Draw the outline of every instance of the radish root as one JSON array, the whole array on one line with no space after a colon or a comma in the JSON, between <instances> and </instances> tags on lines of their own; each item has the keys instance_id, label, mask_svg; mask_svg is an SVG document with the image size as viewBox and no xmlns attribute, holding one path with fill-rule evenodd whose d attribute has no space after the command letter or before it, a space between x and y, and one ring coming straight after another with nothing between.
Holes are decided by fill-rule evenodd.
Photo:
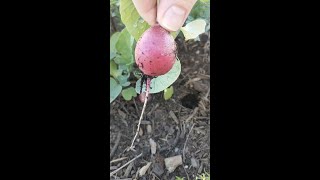
<instances>
[{"instance_id":1,"label":"radish root","mask_svg":"<svg viewBox=\"0 0 320 180\"><path fill-rule=\"evenodd\" d=\"M140 126L146 106L148 99L148 98L150 87L151 78L150 80L149 76L146 80L146 93L143 107L142 112L140 116L140 118L138 124L137 130L133 140L131 144L130 149L133 149L133 145L138 134L140 130Z\"/></svg>"}]
</instances>

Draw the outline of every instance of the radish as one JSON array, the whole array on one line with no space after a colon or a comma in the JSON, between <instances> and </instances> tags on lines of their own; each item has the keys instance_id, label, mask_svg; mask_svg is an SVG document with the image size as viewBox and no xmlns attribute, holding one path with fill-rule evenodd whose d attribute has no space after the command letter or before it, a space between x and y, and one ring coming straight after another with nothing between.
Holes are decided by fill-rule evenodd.
<instances>
[{"instance_id":1,"label":"radish","mask_svg":"<svg viewBox=\"0 0 320 180\"><path fill-rule=\"evenodd\" d=\"M176 44L174 39L169 32L160 26L161 25L156 24L144 32L144 33L139 40L136 45L135 53L135 57L136 63L141 71L146 75L151 76L158 76L163 75L170 71L174 64L176 59Z\"/></svg>"},{"instance_id":2,"label":"radish","mask_svg":"<svg viewBox=\"0 0 320 180\"><path fill-rule=\"evenodd\" d=\"M163 75L170 71L174 64L176 60L176 53L177 47L174 39L171 35L170 32L161 27L158 23L145 31L141 37L138 41L136 45L135 54L135 61L139 68L143 73L141 80L141 88L139 96L140 100L144 100L144 103L140 117L137 130L131 145L129 149L133 149L133 145L136 138L140 129L140 125L146 106L148 99L150 87L151 79L158 76ZM143 83L146 83L146 91L144 95L142 92Z\"/></svg>"}]
</instances>

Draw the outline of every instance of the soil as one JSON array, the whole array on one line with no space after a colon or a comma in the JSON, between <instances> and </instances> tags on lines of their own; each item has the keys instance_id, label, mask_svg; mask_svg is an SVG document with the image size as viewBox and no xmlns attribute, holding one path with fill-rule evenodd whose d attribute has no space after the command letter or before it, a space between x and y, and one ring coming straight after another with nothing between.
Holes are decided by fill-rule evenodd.
<instances>
[{"instance_id":1,"label":"soil","mask_svg":"<svg viewBox=\"0 0 320 180\"><path fill-rule=\"evenodd\" d=\"M110 105L110 173L119 168L132 159L143 153L143 155L135 160L130 164L123 168L110 178L115 179L155 179L174 180L178 176L187 179L196 179L196 176L205 172L210 173L210 66L210 36L208 33L201 35L200 41L191 41L183 42L184 40L179 37L175 40L178 44L178 56L182 65L182 69L181 74L178 79L173 85L174 89L174 94L171 99L165 101L162 93L152 94L152 100L148 102L143 120L141 124L141 130L134 144L135 151L131 150L127 150L130 146L136 131L138 122L143 104L137 99L130 101L126 101L120 96ZM170 174L164 164L164 159L169 157L181 155L183 164L179 166ZM151 165L143 176L139 177L138 173L140 169L148 163L152 161ZM150 138L156 142L156 154L152 156L150 148ZM104 177L108 178L110 177L107 172Z\"/></svg>"}]
</instances>

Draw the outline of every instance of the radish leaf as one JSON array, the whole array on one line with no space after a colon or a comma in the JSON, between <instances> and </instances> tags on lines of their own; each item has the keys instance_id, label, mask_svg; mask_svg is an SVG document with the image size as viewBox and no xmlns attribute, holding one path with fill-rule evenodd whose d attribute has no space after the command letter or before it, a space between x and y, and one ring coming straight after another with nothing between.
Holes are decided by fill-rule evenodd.
<instances>
[{"instance_id":1,"label":"radish leaf","mask_svg":"<svg viewBox=\"0 0 320 180\"><path fill-rule=\"evenodd\" d=\"M121 92L122 88L123 87L119 84L118 83L115 79L110 77L110 103L114 101Z\"/></svg>"},{"instance_id":2,"label":"radish leaf","mask_svg":"<svg viewBox=\"0 0 320 180\"><path fill-rule=\"evenodd\" d=\"M121 32L117 32L113 34L110 39L110 60L111 60L115 57L117 52L116 48L116 44L118 40L120 33Z\"/></svg>"},{"instance_id":3,"label":"radish leaf","mask_svg":"<svg viewBox=\"0 0 320 180\"><path fill-rule=\"evenodd\" d=\"M176 61L172 68L169 72L165 74L152 79L150 85L150 94L157 93L158 93L164 90L174 83L178 78L181 72L181 64L179 60L176 60ZM140 93L140 85L141 79L139 79L136 83L136 88L135 88L137 93ZM145 92L146 88L144 83L142 90L142 92Z\"/></svg>"},{"instance_id":4,"label":"radish leaf","mask_svg":"<svg viewBox=\"0 0 320 180\"><path fill-rule=\"evenodd\" d=\"M116 46L117 54L115 58L115 62L118 64L129 64L133 63L133 47L132 49L134 39L133 38L129 33L126 28L121 31L117 41Z\"/></svg>"},{"instance_id":5,"label":"radish leaf","mask_svg":"<svg viewBox=\"0 0 320 180\"><path fill-rule=\"evenodd\" d=\"M121 19L128 31L134 38L137 41L145 31L146 30L150 27L140 16L135 7L132 1L133 0L120 0L120 9Z\"/></svg>"},{"instance_id":6,"label":"radish leaf","mask_svg":"<svg viewBox=\"0 0 320 180\"><path fill-rule=\"evenodd\" d=\"M137 95L137 94L134 88L132 87L127 88L122 90L122 95L124 99L128 101L132 99L132 97L136 97Z\"/></svg>"},{"instance_id":7,"label":"radish leaf","mask_svg":"<svg viewBox=\"0 0 320 180\"><path fill-rule=\"evenodd\" d=\"M174 92L173 86L169 86L171 87L165 89L164 92L164 99L167 100L171 98Z\"/></svg>"},{"instance_id":8,"label":"radish leaf","mask_svg":"<svg viewBox=\"0 0 320 180\"><path fill-rule=\"evenodd\" d=\"M194 39L198 37L201 34L205 32L206 23L205 21L201 19L197 19L189 23L185 26L181 28L182 33L183 32L186 41L190 39Z\"/></svg>"}]
</instances>

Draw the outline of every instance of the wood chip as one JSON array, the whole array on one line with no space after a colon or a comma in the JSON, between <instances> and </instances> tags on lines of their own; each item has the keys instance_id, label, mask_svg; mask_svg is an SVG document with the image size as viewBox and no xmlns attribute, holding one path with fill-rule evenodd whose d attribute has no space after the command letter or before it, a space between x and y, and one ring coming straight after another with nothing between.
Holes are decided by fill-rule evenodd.
<instances>
[{"instance_id":1,"label":"wood chip","mask_svg":"<svg viewBox=\"0 0 320 180\"><path fill-rule=\"evenodd\" d=\"M206 93L208 89L208 87L204 84L203 84L200 82L193 82L192 85L193 83L193 88L197 91L199 92Z\"/></svg>"},{"instance_id":2,"label":"wood chip","mask_svg":"<svg viewBox=\"0 0 320 180\"><path fill-rule=\"evenodd\" d=\"M143 166L139 171L139 175L140 177L144 175L145 175L145 174L149 168L151 164L151 162L148 162L147 165Z\"/></svg>"},{"instance_id":3,"label":"wood chip","mask_svg":"<svg viewBox=\"0 0 320 180\"><path fill-rule=\"evenodd\" d=\"M152 126L148 124L147 127L147 132L148 134L152 134Z\"/></svg>"},{"instance_id":4,"label":"wood chip","mask_svg":"<svg viewBox=\"0 0 320 180\"><path fill-rule=\"evenodd\" d=\"M201 80L201 78L197 77L195 78L194 78L190 80L186 83L185 82L185 86L186 86L191 83Z\"/></svg>"},{"instance_id":5,"label":"wood chip","mask_svg":"<svg viewBox=\"0 0 320 180\"><path fill-rule=\"evenodd\" d=\"M122 119L125 119L126 118L126 114L122 111L119 109L118 108L118 112Z\"/></svg>"},{"instance_id":6,"label":"wood chip","mask_svg":"<svg viewBox=\"0 0 320 180\"><path fill-rule=\"evenodd\" d=\"M149 121L142 120L141 123L141 125L145 125L150 124L152 123ZM139 122L140 121L136 121L134 122L138 124Z\"/></svg>"},{"instance_id":7,"label":"wood chip","mask_svg":"<svg viewBox=\"0 0 320 180\"><path fill-rule=\"evenodd\" d=\"M195 158L191 158L191 165L195 168L197 168L199 163L198 162Z\"/></svg>"},{"instance_id":8,"label":"wood chip","mask_svg":"<svg viewBox=\"0 0 320 180\"><path fill-rule=\"evenodd\" d=\"M167 169L170 172L168 173L172 173L176 168L177 167L180 165L182 165L182 156L180 155L176 155L178 156L175 156L167 158L164 159L165 163L165 165Z\"/></svg>"},{"instance_id":9,"label":"wood chip","mask_svg":"<svg viewBox=\"0 0 320 180\"><path fill-rule=\"evenodd\" d=\"M205 80L210 79L210 75L200 74L197 75L197 76L202 79L207 79Z\"/></svg>"},{"instance_id":10,"label":"wood chip","mask_svg":"<svg viewBox=\"0 0 320 180\"><path fill-rule=\"evenodd\" d=\"M133 163L134 162L130 163L126 170L124 174L124 178L125 176L127 178L129 175L133 167Z\"/></svg>"},{"instance_id":11,"label":"wood chip","mask_svg":"<svg viewBox=\"0 0 320 180\"><path fill-rule=\"evenodd\" d=\"M143 136L143 129L141 127L139 130L139 136Z\"/></svg>"},{"instance_id":12,"label":"wood chip","mask_svg":"<svg viewBox=\"0 0 320 180\"><path fill-rule=\"evenodd\" d=\"M177 117L176 116L173 111L170 111L169 114L170 116L176 123L177 124L179 125L179 121Z\"/></svg>"},{"instance_id":13,"label":"wood chip","mask_svg":"<svg viewBox=\"0 0 320 180\"><path fill-rule=\"evenodd\" d=\"M185 121L187 123L195 116L198 111L198 109L200 108L196 107L193 112Z\"/></svg>"},{"instance_id":14,"label":"wood chip","mask_svg":"<svg viewBox=\"0 0 320 180\"><path fill-rule=\"evenodd\" d=\"M156 146L157 146L156 142L152 139L150 137L149 141L151 148L151 152L152 154L156 154Z\"/></svg>"},{"instance_id":15,"label":"wood chip","mask_svg":"<svg viewBox=\"0 0 320 180\"><path fill-rule=\"evenodd\" d=\"M110 170L114 170L118 168L117 166L110 166Z\"/></svg>"}]
</instances>

